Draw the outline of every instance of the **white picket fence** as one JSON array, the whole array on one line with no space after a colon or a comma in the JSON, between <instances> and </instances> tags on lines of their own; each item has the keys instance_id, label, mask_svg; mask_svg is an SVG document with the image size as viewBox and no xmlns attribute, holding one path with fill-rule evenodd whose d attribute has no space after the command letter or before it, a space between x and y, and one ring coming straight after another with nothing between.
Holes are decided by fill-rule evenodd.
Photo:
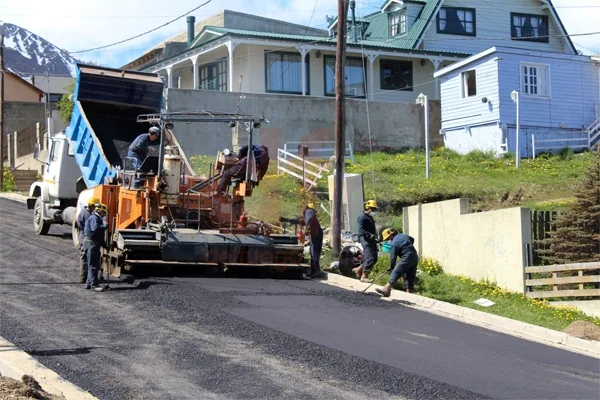
<instances>
[{"instance_id":1,"label":"white picket fence","mask_svg":"<svg viewBox=\"0 0 600 400\"><path fill-rule=\"evenodd\" d=\"M284 142L284 152L297 151L298 145L303 145L309 147L309 156L306 156L306 159L327 159L334 155L334 149L335 141L310 141L306 142ZM352 143L351 141L346 141L344 149L344 157L354 163L354 155Z\"/></svg>"},{"instance_id":2,"label":"white picket fence","mask_svg":"<svg viewBox=\"0 0 600 400\"><path fill-rule=\"evenodd\" d=\"M277 164L277 174L285 173L302 181L305 187L316 187L319 179L325 174L329 173L328 169L324 167L307 160L307 156L304 160L300 157L284 150L285 149L278 149Z\"/></svg>"}]
</instances>

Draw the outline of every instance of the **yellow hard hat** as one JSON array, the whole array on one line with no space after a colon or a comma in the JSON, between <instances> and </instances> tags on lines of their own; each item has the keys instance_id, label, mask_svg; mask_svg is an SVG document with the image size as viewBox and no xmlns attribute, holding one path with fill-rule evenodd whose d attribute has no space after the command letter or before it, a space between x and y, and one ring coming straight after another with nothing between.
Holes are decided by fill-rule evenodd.
<instances>
[{"instance_id":1,"label":"yellow hard hat","mask_svg":"<svg viewBox=\"0 0 600 400\"><path fill-rule=\"evenodd\" d=\"M88 200L88 204L93 205L99 204L100 203L100 199L97 197L93 196Z\"/></svg>"},{"instance_id":2,"label":"yellow hard hat","mask_svg":"<svg viewBox=\"0 0 600 400\"><path fill-rule=\"evenodd\" d=\"M309 202L306 207L314 210L316 209L315 204L313 202Z\"/></svg>"},{"instance_id":3,"label":"yellow hard hat","mask_svg":"<svg viewBox=\"0 0 600 400\"><path fill-rule=\"evenodd\" d=\"M384 241L388 240L391 235L399 234L398 233L398 231L396 229L392 228L387 228L389 229L385 229L382 233L382 238Z\"/></svg>"},{"instance_id":4,"label":"yellow hard hat","mask_svg":"<svg viewBox=\"0 0 600 400\"><path fill-rule=\"evenodd\" d=\"M108 207L104 204L96 204L95 207L97 211L102 212L108 212Z\"/></svg>"},{"instance_id":5,"label":"yellow hard hat","mask_svg":"<svg viewBox=\"0 0 600 400\"><path fill-rule=\"evenodd\" d=\"M368 200L365 204L365 208L378 209L377 204L375 200Z\"/></svg>"}]
</instances>

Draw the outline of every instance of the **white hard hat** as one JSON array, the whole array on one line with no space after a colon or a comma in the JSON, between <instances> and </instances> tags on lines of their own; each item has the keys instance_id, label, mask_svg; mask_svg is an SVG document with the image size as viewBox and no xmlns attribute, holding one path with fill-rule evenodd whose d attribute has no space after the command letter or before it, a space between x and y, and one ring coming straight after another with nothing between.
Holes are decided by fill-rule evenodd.
<instances>
[{"instance_id":1,"label":"white hard hat","mask_svg":"<svg viewBox=\"0 0 600 400\"><path fill-rule=\"evenodd\" d=\"M150 134L151 133L155 133L157 135L161 134L160 133L160 129L157 127L154 126L149 129Z\"/></svg>"}]
</instances>

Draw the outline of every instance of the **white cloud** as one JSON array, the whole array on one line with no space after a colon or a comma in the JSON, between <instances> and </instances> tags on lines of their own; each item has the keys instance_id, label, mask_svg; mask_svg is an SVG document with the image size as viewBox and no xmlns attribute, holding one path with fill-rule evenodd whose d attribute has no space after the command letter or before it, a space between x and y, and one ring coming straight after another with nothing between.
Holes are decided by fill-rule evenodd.
<instances>
[{"instance_id":1,"label":"white cloud","mask_svg":"<svg viewBox=\"0 0 600 400\"><path fill-rule=\"evenodd\" d=\"M101 2L86 0L28 0L26 4L9 0L0 0L0 14L4 21L18 25L30 30L56 45L69 51L73 51L101 46L127 38L153 28L201 4L202 0L178 0L172 3L153 0L105 0ZM230 0L225 3L219 0L215 0L193 13L197 21L220 11L224 8L302 24L309 22L315 2L311 0ZM139 56L142 52L158 42L186 29L184 17L172 24L148 35L117 46L91 53L73 54L78 58L117 67ZM580 33L600 30L596 22L600 20L600 10L598 0L580 0L575 3L571 0L553 0L568 33ZM337 15L337 0L318 0L316 10L310 26L326 29L325 15ZM600 35L572 38L587 53L600 51ZM357 0L357 15L364 15L376 11L383 0ZM597 6L594 8L568 8L574 6Z\"/></svg>"}]
</instances>

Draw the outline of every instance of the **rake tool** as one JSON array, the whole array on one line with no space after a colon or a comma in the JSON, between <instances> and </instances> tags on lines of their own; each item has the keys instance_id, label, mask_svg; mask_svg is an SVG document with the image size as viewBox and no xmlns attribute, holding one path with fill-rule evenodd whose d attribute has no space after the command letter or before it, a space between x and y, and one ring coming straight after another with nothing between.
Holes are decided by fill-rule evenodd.
<instances>
[{"instance_id":1,"label":"rake tool","mask_svg":"<svg viewBox=\"0 0 600 400\"><path fill-rule=\"evenodd\" d=\"M386 271L385 271L382 273L373 280L372 283L371 283L360 293L366 293L366 291L382 277L388 272Z\"/></svg>"}]
</instances>

